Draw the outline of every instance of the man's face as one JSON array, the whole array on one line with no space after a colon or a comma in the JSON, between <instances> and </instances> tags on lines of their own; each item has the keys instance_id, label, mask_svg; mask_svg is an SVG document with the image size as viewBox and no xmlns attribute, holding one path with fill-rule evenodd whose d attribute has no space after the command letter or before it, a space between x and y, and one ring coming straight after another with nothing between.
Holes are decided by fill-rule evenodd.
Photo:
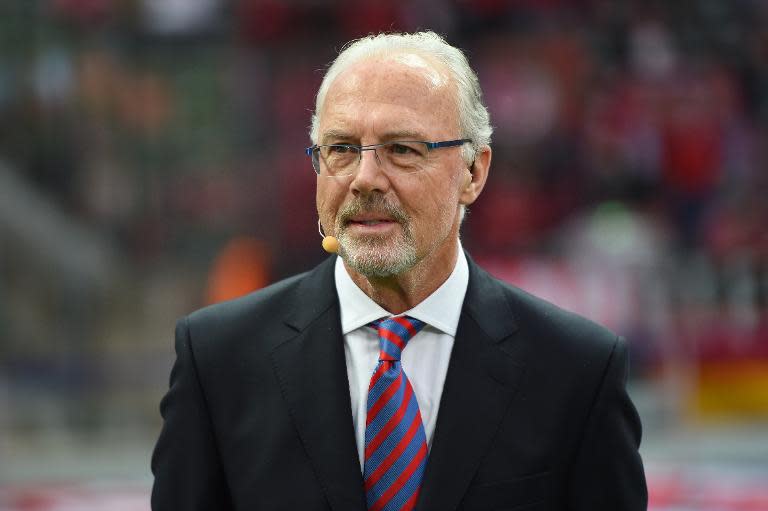
<instances>
[{"instance_id":1,"label":"man's face","mask_svg":"<svg viewBox=\"0 0 768 511\"><path fill-rule=\"evenodd\" d=\"M322 223L327 232L336 236L340 242L340 254L353 270L368 277L383 277L401 274L426 258L433 264L451 260L454 255L459 224L458 209L462 185L467 177L467 165L462 158L460 147L433 150L422 169L414 173L400 173L387 167L384 159L369 151L364 152L358 168L351 176L341 177L317 176L317 208ZM353 64L338 76L329 88L319 116L319 144L345 143L367 145L398 140L442 141L460 138L455 87L445 69L428 59L412 54L398 54L393 56L372 58Z\"/></svg>"}]
</instances>

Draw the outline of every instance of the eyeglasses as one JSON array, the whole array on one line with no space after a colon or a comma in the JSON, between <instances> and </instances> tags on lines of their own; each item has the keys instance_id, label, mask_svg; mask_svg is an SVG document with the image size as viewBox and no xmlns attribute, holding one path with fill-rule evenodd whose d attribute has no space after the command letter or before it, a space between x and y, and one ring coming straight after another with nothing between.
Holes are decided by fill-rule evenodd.
<instances>
[{"instance_id":1,"label":"eyeglasses","mask_svg":"<svg viewBox=\"0 0 768 511\"><path fill-rule=\"evenodd\" d=\"M338 144L316 145L306 148L305 153L311 157L313 168L318 175L326 175L332 177L348 176L354 173L360 162L364 151L373 151L379 164L390 170L399 173L413 173L423 169L428 160L432 150L442 148L459 146L471 142L470 138L438 142L416 141L394 141L363 146L351 144Z\"/></svg>"}]
</instances>

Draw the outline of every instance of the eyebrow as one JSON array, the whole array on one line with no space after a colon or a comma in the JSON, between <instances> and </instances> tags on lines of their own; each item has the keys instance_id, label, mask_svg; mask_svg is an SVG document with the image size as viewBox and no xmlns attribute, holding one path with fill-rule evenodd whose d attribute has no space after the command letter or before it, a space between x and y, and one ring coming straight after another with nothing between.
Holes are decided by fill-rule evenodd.
<instances>
[{"instance_id":1,"label":"eyebrow","mask_svg":"<svg viewBox=\"0 0 768 511\"><path fill-rule=\"evenodd\" d=\"M424 134L420 132L411 130L400 130L398 131L388 132L384 134L381 138L382 141L404 140L408 140L417 141L427 140Z\"/></svg>"},{"instance_id":2,"label":"eyebrow","mask_svg":"<svg viewBox=\"0 0 768 511\"><path fill-rule=\"evenodd\" d=\"M385 133L378 139L383 142L402 140L421 141L426 139L425 135L421 132L410 130L398 130ZM327 144L333 141L342 141L355 140L356 137L347 132L340 130L329 130L328 132L324 133L321 139L321 144Z\"/></svg>"},{"instance_id":3,"label":"eyebrow","mask_svg":"<svg viewBox=\"0 0 768 511\"><path fill-rule=\"evenodd\" d=\"M328 132L324 133L321 139L321 144L327 144L331 141L346 140L352 140L354 137L347 132L340 130L329 130Z\"/></svg>"}]
</instances>

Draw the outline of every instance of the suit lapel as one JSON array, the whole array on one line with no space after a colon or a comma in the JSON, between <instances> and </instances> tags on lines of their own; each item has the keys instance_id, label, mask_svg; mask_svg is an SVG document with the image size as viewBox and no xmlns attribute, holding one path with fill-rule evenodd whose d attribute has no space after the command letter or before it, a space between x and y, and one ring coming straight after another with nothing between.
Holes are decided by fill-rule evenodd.
<instances>
[{"instance_id":1,"label":"suit lapel","mask_svg":"<svg viewBox=\"0 0 768 511\"><path fill-rule=\"evenodd\" d=\"M332 509L340 511L365 509L365 500L354 432L337 296L335 290L333 271L335 258L331 258L305 277L298 289L293 313L285 322L298 332L295 337L279 345L272 353L273 366L299 436Z\"/></svg>"},{"instance_id":2,"label":"suit lapel","mask_svg":"<svg viewBox=\"0 0 768 511\"><path fill-rule=\"evenodd\" d=\"M443 511L455 509L462 499L506 412L523 371L524 363L521 343L516 343L513 334L517 328L502 286L469 259L470 278L443 391L434 438L416 511Z\"/></svg>"}]
</instances>

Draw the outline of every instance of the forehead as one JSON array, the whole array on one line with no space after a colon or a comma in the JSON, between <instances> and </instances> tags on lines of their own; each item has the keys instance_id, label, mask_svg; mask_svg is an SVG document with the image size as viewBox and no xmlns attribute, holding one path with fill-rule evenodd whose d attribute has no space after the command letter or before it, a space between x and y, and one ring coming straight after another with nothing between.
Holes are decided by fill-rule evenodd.
<instances>
[{"instance_id":1,"label":"forehead","mask_svg":"<svg viewBox=\"0 0 768 511\"><path fill-rule=\"evenodd\" d=\"M381 137L390 132L405 132L422 133L426 136L458 136L458 120L457 97L455 85L444 65L430 58L411 53L400 53L392 55L373 56L352 64L336 77L328 89L320 114L320 137L329 132L344 132L356 137Z\"/></svg>"}]
</instances>

